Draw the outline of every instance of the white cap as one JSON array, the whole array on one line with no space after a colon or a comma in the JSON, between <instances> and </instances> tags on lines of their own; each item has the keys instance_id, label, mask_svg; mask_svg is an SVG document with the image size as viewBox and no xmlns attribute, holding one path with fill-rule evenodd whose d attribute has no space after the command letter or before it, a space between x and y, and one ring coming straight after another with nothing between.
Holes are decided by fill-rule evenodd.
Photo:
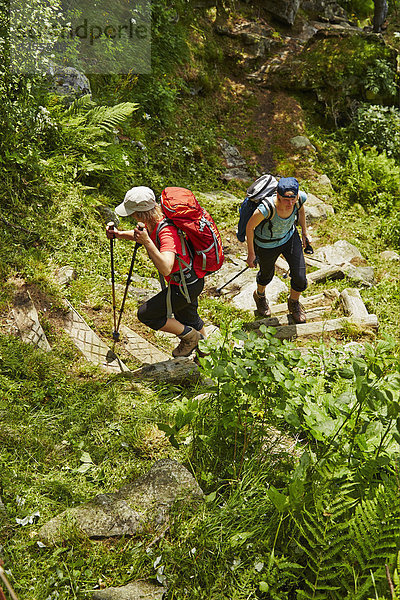
<instances>
[{"instance_id":1,"label":"white cap","mask_svg":"<svg viewBox=\"0 0 400 600\"><path fill-rule=\"evenodd\" d=\"M156 201L154 192L148 187L141 186L131 188L126 194L124 200L120 205L115 208L115 213L120 216L125 217L130 215L135 212L140 212L150 210L156 206Z\"/></svg>"}]
</instances>

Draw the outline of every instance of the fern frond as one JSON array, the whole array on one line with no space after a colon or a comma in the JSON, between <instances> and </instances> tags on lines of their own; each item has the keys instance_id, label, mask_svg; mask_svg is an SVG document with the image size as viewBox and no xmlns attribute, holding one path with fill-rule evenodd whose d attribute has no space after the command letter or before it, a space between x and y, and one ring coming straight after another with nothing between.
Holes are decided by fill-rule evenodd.
<instances>
[{"instance_id":1,"label":"fern frond","mask_svg":"<svg viewBox=\"0 0 400 600\"><path fill-rule=\"evenodd\" d=\"M380 486L377 491L374 499L362 501L357 508L354 516L349 525L350 538L352 542L348 552L348 572L353 572L353 589L347 596L348 600L363 600L374 591L375 586L381 586L382 590L386 589L386 581L385 564L393 563L397 554L397 545L400 535L400 500L398 491L395 486L393 488Z\"/></svg>"},{"instance_id":2,"label":"fern frond","mask_svg":"<svg viewBox=\"0 0 400 600\"><path fill-rule=\"evenodd\" d=\"M296 522L301 534L302 540L297 542L307 557L307 564L304 574L304 586L302 590L297 590L298 598L308 599L308 598L324 600L338 597L340 590L340 580L338 576L343 570L343 557L344 549L349 542L346 525L342 523L337 524L333 520L331 515L320 511L313 514L304 511L301 521Z\"/></svg>"},{"instance_id":3,"label":"fern frond","mask_svg":"<svg viewBox=\"0 0 400 600\"><path fill-rule=\"evenodd\" d=\"M92 109L86 114L87 124L98 127L108 132L111 132L125 121L138 107L137 103L125 102L111 107L99 106Z\"/></svg>"},{"instance_id":4,"label":"fern frond","mask_svg":"<svg viewBox=\"0 0 400 600\"><path fill-rule=\"evenodd\" d=\"M381 486L378 490L376 496L373 500L365 500L357 507L355 516L351 523L350 530L353 541L353 554L362 570L375 568L382 565L382 561L393 555L396 550L396 542L400 534L400 502L397 491L389 488L385 488Z\"/></svg>"},{"instance_id":5,"label":"fern frond","mask_svg":"<svg viewBox=\"0 0 400 600\"><path fill-rule=\"evenodd\" d=\"M92 99L91 95L88 94L80 97L73 101L72 103L65 112L64 115L69 117L79 114L77 113L87 112L88 110L93 108L96 104Z\"/></svg>"}]
</instances>

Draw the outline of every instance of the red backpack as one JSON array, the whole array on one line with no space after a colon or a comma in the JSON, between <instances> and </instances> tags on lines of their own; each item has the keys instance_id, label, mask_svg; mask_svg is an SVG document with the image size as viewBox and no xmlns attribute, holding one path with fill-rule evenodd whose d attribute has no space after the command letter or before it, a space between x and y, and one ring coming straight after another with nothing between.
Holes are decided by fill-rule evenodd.
<instances>
[{"instance_id":1,"label":"red backpack","mask_svg":"<svg viewBox=\"0 0 400 600\"><path fill-rule=\"evenodd\" d=\"M190 190L178 187L167 187L162 191L161 198L162 209L167 219L175 225L185 236L193 253L193 260L192 265L198 277L202 277L206 274L217 271L223 264L224 256L221 236L214 221L208 212L201 207L194 195Z\"/></svg>"}]
</instances>

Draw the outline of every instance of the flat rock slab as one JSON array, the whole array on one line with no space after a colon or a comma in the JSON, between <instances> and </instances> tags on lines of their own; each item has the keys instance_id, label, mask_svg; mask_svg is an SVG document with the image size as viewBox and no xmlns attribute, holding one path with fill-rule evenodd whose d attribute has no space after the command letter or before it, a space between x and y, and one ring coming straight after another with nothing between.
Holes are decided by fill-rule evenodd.
<instances>
[{"instance_id":1,"label":"flat rock slab","mask_svg":"<svg viewBox=\"0 0 400 600\"><path fill-rule=\"evenodd\" d=\"M179 383L192 382L200 377L197 364L189 357L180 357L182 358L173 359L144 366L137 370L124 373L124 377L130 378L135 380L145 379L160 382L181 382Z\"/></svg>"},{"instance_id":2,"label":"flat rock slab","mask_svg":"<svg viewBox=\"0 0 400 600\"><path fill-rule=\"evenodd\" d=\"M12 309L12 313L19 332L23 341L45 351L50 351L51 348L41 325L40 324L36 309L29 293L26 289L21 289L14 295L14 303Z\"/></svg>"},{"instance_id":3,"label":"flat rock slab","mask_svg":"<svg viewBox=\"0 0 400 600\"><path fill-rule=\"evenodd\" d=\"M369 287L375 283L374 275L374 271L373 267L366 266L366 267L355 266L350 263L345 263L340 266L338 265L332 265L321 268L307 275L307 280L309 284L320 282L324 282L328 279L334 280L339 279L343 279L346 275L349 280L362 286Z\"/></svg>"},{"instance_id":4,"label":"flat rock slab","mask_svg":"<svg viewBox=\"0 0 400 600\"><path fill-rule=\"evenodd\" d=\"M236 258L226 257L226 258L221 268L216 272L205 277L205 290L209 289L218 288L226 284L231 278L236 277L231 284L226 285L222 291L222 294L226 295L234 289L237 294L238 285L242 285L248 281L248 276L253 271L252 279L254 279L257 271L249 268L244 270L247 266L246 262L240 258ZM244 271L243 274L239 275L240 271Z\"/></svg>"},{"instance_id":5,"label":"flat rock slab","mask_svg":"<svg viewBox=\"0 0 400 600\"><path fill-rule=\"evenodd\" d=\"M154 585L150 583L142 581L134 582L121 587L114 587L94 592L92 596L92 600L162 600L163 596L166 591L166 588Z\"/></svg>"},{"instance_id":6,"label":"flat rock slab","mask_svg":"<svg viewBox=\"0 0 400 600\"><path fill-rule=\"evenodd\" d=\"M392 262L400 262L400 256L397 252L389 250L380 253L380 258L385 261Z\"/></svg>"},{"instance_id":7,"label":"flat rock slab","mask_svg":"<svg viewBox=\"0 0 400 600\"><path fill-rule=\"evenodd\" d=\"M350 261L355 258L362 258L361 252L353 245L345 240L339 240L332 245L324 246L317 249L314 253L314 259L319 259L326 262L326 263L339 265Z\"/></svg>"},{"instance_id":8,"label":"flat rock slab","mask_svg":"<svg viewBox=\"0 0 400 600\"><path fill-rule=\"evenodd\" d=\"M335 300L339 297L339 292L336 288L332 288L321 293L310 296L300 298L300 302L307 311L322 305L329 305ZM288 311L287 301L279 304L271 305L271 310L272 316L280 313L284 313Z\"/></svg>"},{"instance_id":9,"label":"flat rock slab","mask_svg":"<svg viewBox=\"0 0 400 600\"><path fill-rule=\"evenodd\" d=\"M279 339L292 339L302 337L310 337L340 330L353 323L365 329L370 328L376 329L378 326L378 320L376 315L370 314L365 319L359 320L352 317L343 317L329 320L293 325L284 325L277 327L275 336Z\"/></svg>"},{"instance_id":10,"label":"flat rock slab","mask_svg":"<svg viewBox=\"0 0 400 600\"><path fill-rule=\"evenodd\" d=\"M127 351L141 363L146 364L152 364L169 360L170 356L166 353L162 351L135 332L130 329L126 326L121 326L120 331L123 337L122 337L121 341Z\"/></svg>"},{"instance_id":11,"label":"flat rock slab","mask_svg":"<svg viewBox=\"0 0 400 600\"><path fill-rule=\"evenodd\" d=\"M117 356L96 334L89 326L78 312L67 302L68 307L70 309L64 320L64 329L71 338L78 349L79 349L89 362L100 366L111 373L118 373L130 370Z\"/></svg>"},{"instance_id":12,"label":"flat rock slab","mask_svg":"<svg viewBox=\"0 0 400 600\"><path fill-rule=\"evenodd\" d=\"M152 526L157 532L167 520L170 508L175 501L182 499L199 499L203 496L203 492L193 477L185 467L170 459L164 459L155 463L148 473L114 493L100 495L82 506L69 509L47 522L39 531L39 535L47 544L53 544L65 540L68 524L72 524L90 538L105 538L137 535Z\"/></svg>"},{"instance_id":13,"label":"flat rock slab","mask_svg":"<svg viewBox=\"0 0 400 600\"><path fill-rule=\"evenodd\" d=\"M243 286L239 294L232 299L232 303L235 307L240 309L254 311L256 307L253 297L253 294L256 288L255 272L253 271L252 281ZM288 293L288 289L287 285L275 276L271 282L267 285L265 290L266 296L271 304L277 301L282 292Z\"/></svg>"}]
</instances>

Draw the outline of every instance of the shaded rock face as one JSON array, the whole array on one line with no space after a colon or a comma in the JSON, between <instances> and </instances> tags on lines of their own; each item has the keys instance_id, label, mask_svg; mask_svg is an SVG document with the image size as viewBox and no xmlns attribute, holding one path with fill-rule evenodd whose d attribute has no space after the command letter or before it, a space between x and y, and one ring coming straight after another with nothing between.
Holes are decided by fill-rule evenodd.
<instances>
[{"instance_id":1,"label":"shaded rock face","mask_svg":"<svg viewBox=\"0 0 400 600\"><path fill-rule=\"evenodd\" d=\"M346 121L354 101L366 100L368 89L368 80L366 76L369 67L380 59L393 66L393 77L396 70L393 51L376 35L363 33L359 28L330 24L320 30L310 39L299 53L290 60L279 60L269 65L268 76L262 79L268 89L295 90L314 94L318 102L315 107L325 111L329 107L329 112L336 122ZM370 57L366 63L365 56Z\"/></svg>"},{"instance_id":2,"label":"shaded rock face","mask_svg":"<svg viewBox=\"0 0 400 600\"><path fill-rule=\"evenodd\" d=\"M237 42L227 52L232 55L239 55L243 61L265 57L271 49L272 46L276 43L273 37L273 29L266 24L262 24L248 21L236 24L232 27L216 25L216 30L218 34L230 37Z\"/></svg>"},{"instance_id":3,"label":"shaded rock face","mask_svg":"<svg viewBox=\"0 0 400 600\"><path fill-rule=\"evenodd\" d=\"M53 518L40 529L39 536L48 543L56 543L65 537L64 532L68 524L73 524L79 531L92 538L115 537L138 534L150 525L156 528L160 527L166 520L171 506L176 500L192 498L201 498L203 494L197 483L189 472L181 465L175 461L168 459L163 459L154 464L148 473L115 493L99 495L89 502L79 507L70 509Z\"/></svg>"},{"instance_id":4,"label":"shaded rock face","mask_svg":"<svg viewBox=\"0 0 400 600\"><path fill-rule=\"evenodd\" d=\"M56 93L61 96L70 97L71 101L78 97L89 94L91 94L91 90L90 83L87 77L76 69L72 67L65 67L57 65L52 65L49 70L50 75L53 80L53 86Z\"/></svg>"},{"instance_id":5,"label":"shaded rock face","mask_svg":"<svg viewBox=\"0 0 400 600\"><path fill-rule=\"evenodd\" d=\"M309 14L313 18L318 18L329 21L331 20L338 19L344 20L348 18L345 10L334 0L302 0L301 6L303 10Z\"/></svg>"},{"instance_id":6,"label":"shaded rock face","mask_svg":"<svg viewBox=\"0 0 400 600\"><path fill-rule=\"evenodd\" d=\"M138 581L119 588L114 587L94 592L92 596L92 600L162 600L163 596L166 591L164 587L157 586L143 581Z\"/></svg>"},{"instance_id":7,"label":"shaded rock face","mask_svg":"<svg viewBox=\"0 0 400 600\"><path fill-rule=\"evenodd\" d=\"M277 19L284 23L289 25L293 25L295 21L296 16L302 0L281 0L279 3L275 0L263 0L262 5L265 9L269 12Z\"/></svg>"}]
</instances>

